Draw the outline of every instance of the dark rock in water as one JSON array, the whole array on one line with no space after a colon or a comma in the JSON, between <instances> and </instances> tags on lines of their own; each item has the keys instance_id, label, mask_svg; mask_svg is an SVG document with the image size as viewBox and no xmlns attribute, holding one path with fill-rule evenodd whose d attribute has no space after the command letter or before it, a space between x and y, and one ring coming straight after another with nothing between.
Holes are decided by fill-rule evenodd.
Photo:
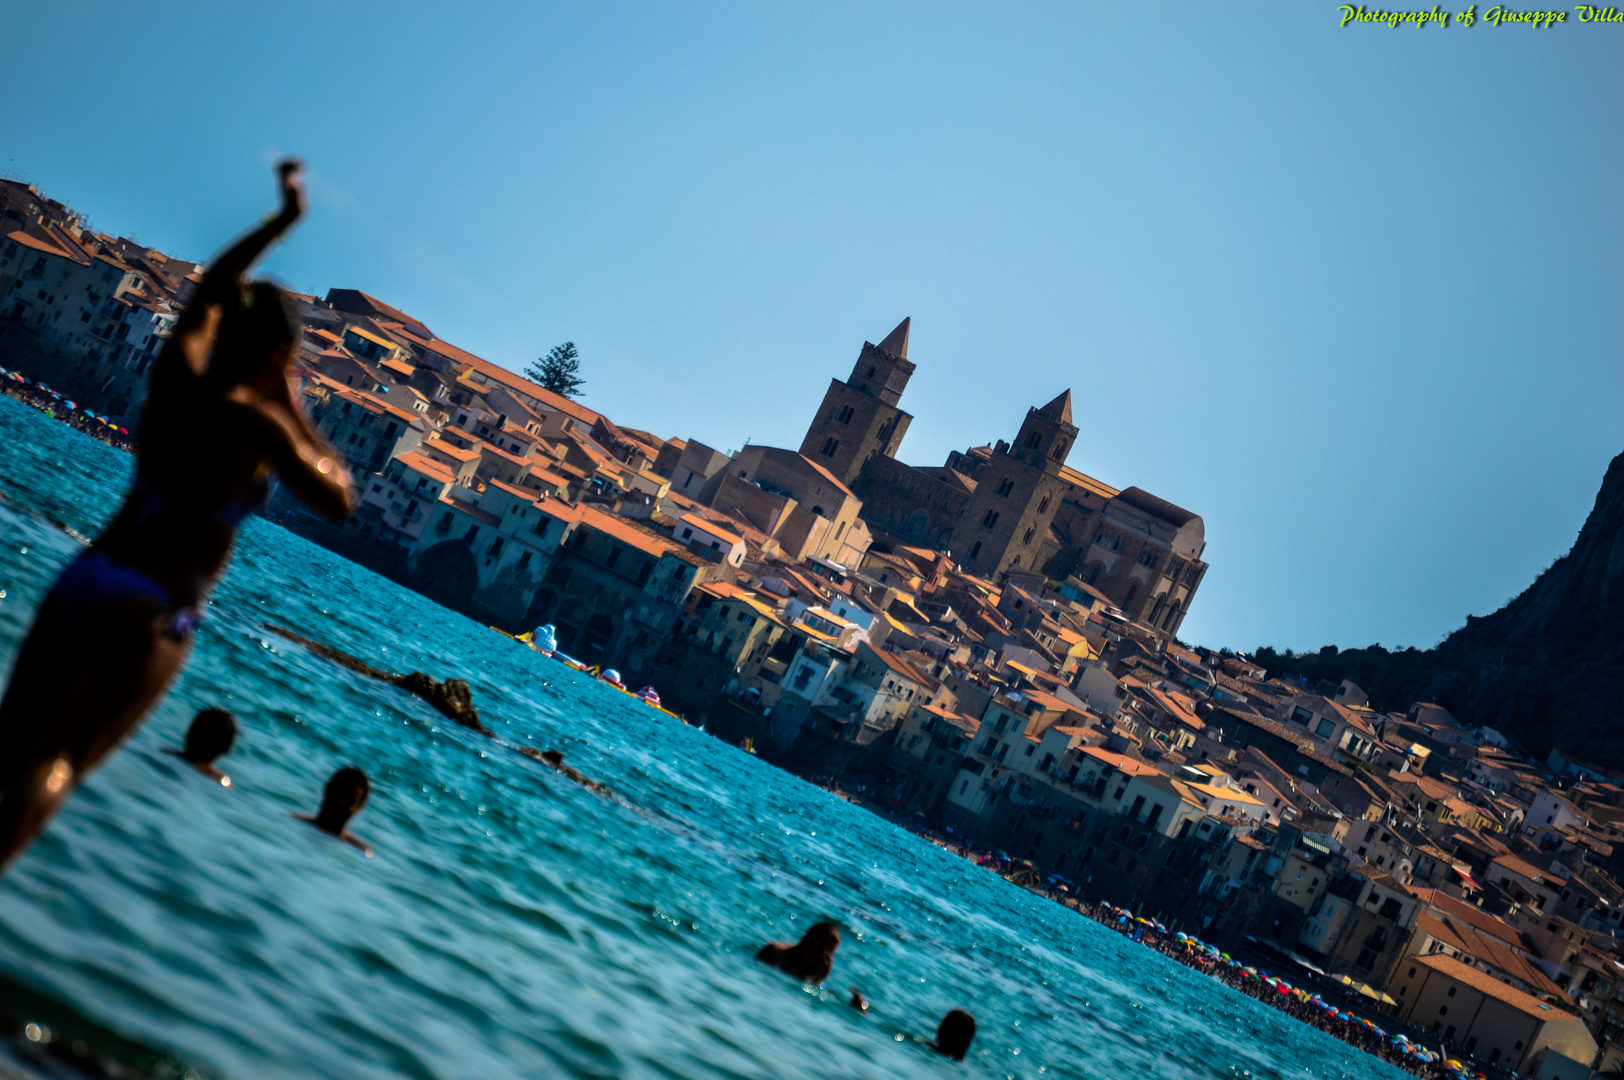
<instances>
[{"instance_id":1,"label":"dark rock in water","mask_svg":"<svg viewBox=\"0 0 1624 1080\"><path fill-rule=\"evenodd\" d=\"M448 679L440 683L422 672L415 671L405 676L396 676L393 681L399 686L419 696L447 717L464 726L489 734L488 730L481 724L477 710L473 707L470 689L466 681L461 679Z\"/></svg>"},{"instance_id":2,"label":"dark rock in water","mask_svg":"<svg viewBox=\"0 0 1624 1080\"><path fill-rule=\"evenodd\" d=\"M464 679L448 679L441 682L422 672L416 671L404 676L375 667L358 658L274 624L265 624L266 629L303 646L306 650L362 675L395 685L421 698L444 715L461 725L488 735L490 731L483 726L473 705L470 687Z\"/></svg>"},{"instance_id":3,"label":"dark rock in water","mask_svg":"<svg viewBox=\"0 0 1624 1080\"><path fill-rule=\"evenodd\" d=\"M515 747L519 753L553 768L563 775L581 785L604 796L613 797L613 792L606 786L585 776L573 767L564 764L562 752L555 750L542 751L533 746L522 745Z\"/></svg>"},{"instance_id":4,"label":"dark rock in water","mask_svg":"<svg viewBox=\"0 0 1624 1080\"><path fill-rule=\"evenodd\" d=\"M387 682L394 682L400 677L392 673L375 667L353 656L303 636L294 631L267 622L265 629L303 646L307 651L365 676Z\"/></svg>"}]
</instances>

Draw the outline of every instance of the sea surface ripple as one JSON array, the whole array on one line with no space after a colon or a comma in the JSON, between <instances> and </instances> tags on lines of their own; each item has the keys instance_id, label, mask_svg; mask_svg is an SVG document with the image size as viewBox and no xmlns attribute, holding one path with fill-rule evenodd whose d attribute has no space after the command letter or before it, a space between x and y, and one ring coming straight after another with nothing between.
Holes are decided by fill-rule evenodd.
<instances>
[{"instance_id":1,"label":"sea surface ripple","mask_svg":"<svg viewBox=\"0 0 1624 1080\"><path fill-rule=\"evenodd\" d=\"M87 782L31 851L0 882L0 990L6 1000L67 1016L94 1041L148 1048L168 1070L232 1077L648 1077L1346 1078L1401 1075L1383 1064L937 848L874 816L534 653L271 524L248 521L183 675L130 743ZM6 670L52 577L109 518L130 474L130 458L0 396L0 650ZM391 670L467 677L493 740L457 727L403 692L350 673L262 630L266 621L289 626ZM821 918L848 928L828 990L807 990L750 959L763 940L792 938ZM373 798L353 826L378 852L371 860L290 818L313 808L325 776L349 763L372 775ZM225 791L160 752L178 743L194 711L215 704L234 710L241 726ZM937 1019L952 1007L969 1007L981 1025L970 1060L951 1064L925 1048ZM502 745L559 747L569 762L616 792L607 799ZM846 986L858 986L873 1004L866 1016L846 1006Z\"/></svg>"}]
</instances>

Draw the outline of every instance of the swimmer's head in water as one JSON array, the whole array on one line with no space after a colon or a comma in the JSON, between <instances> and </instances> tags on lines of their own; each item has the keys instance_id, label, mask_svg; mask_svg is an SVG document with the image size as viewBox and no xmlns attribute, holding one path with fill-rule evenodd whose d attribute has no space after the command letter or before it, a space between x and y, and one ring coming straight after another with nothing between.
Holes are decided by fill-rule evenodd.
<instances>
[{"instance_id":1,"label":"swimmer's head in water","mask_svg":"<svg viewBox=\"0 0 1624 1080\"><path fill-rule=\"evenodd\" d=\"M956 1060L962 1060L967 1052L976 1032L976 1022L971 1014L961 1009L955 1009L948 1013L939 1024L935 1041L935 1047L939 1052Z\"/></svg>"},{"instance_id":2,"label":"swimmer's head in water","mask_svg":"<svg viewBox=\"0 0 1624 1080\"><path fill-rule=\"evenodd\" d=\"M370 794L370 781L360 769L353 767L344 767L335 772L324 788L321 808L318 817L321 822L336 821L341 824L364 807Z\"/></svg>"},{"instance_id":3,"label":"swimmer's head in water","mask_svg":"<svg viewBox=\"0 0 1624 1080\"><path fill-rule=\"evenodd\" d=\"M235 717L228 711L217 708L209 708L198 712L187 733L182 758L194 764L207 764L228 752L233 744L236 733Z\"/></svg>"},{"instance_id":4,"label":"swimmer's head in water","mask_svg":"<svg viewBox=\"0 0 1624 1080\"><path fill-rule=\"evenodd\" d=\"M207 372L210 381L223 388L254 384L285 377L285 369L294 354L300 334L300 321L291 296L270 281L256 280L243 287L241 305L236 309L227 311L221 322Z\"/></svg>"},{"instance_id":5,"label":"swimmer's head in water","mask_svg":"<svg viewBox=\"0 0 1624 1080\"><path fill-rule=\"evenodd\" d=\"M798 948L832 953L841 945L841 936L837 926L831 922L820 922L807 930L799 943Z\"/></svg>"}]
</instances>

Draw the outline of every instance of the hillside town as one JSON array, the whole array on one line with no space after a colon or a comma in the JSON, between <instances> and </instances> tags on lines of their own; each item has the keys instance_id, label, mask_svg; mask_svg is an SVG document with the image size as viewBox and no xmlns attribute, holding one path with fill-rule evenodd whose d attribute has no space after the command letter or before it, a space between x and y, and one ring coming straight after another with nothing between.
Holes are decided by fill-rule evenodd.
<instances>
[{"instance_id":1,"label":"hillside town","mask_svg":"<svg viewBox=\"0 0 1624 1080\"><path fill-rule=\"evenodd\" d=\"M721 451L696 439L637 430L441 339L419 319L357 288L295 296L304 325L296 376L307 412L356 470L359 511L341 526L321 522L278 493L265 516L478 621L516 633L550 623L561 652L656 688L668 708L804 777L858 789L873 808L1029 871L1047 886L1128 908L1300 976L1337 983L1365 1008L1431 1036L1487 1072L1580 1077L1624 1057L1624 846L1624 772L1552 750L1542 756L1427 701L1381 710L1352 682L1307 684L1272 674L1243 655L1186 646L1178 632L1208 570L1203 518L1137 486L1116 487L1070 465L1090 403L1057 386L936 467L904 465L898 456L912 417L901 405L911 374L908 318L836 368L821 402L784 403L799 443ZM0 180L0 364L133 431L148 369L200 277L201 266L89 228L80 216L25 184Z\"/></svg>"}]
</instances>

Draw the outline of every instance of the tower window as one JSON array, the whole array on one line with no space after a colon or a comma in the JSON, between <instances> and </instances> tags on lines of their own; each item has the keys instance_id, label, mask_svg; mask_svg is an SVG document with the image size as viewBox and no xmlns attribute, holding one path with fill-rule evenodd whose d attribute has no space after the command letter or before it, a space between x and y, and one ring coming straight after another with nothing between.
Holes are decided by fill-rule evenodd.
<instances>
[{"instance_id":1,"label":"tower window","mask_svg":"<svg viewBox=\"0 0 1624 1080\"><path fill-rule=\"evenodd\" d=\"M868 370L867 377L872 378L876 375L877 370L877 366L871 366Z\"/></svg>"},{"instance_id":2,"label":"tower window","mask_svg":"<svg viewBox=\"0 0 1624 1080\"><path fill-rule=\"evenodd\" d=\"M984 517L982 524L984 528L992 528L997 522L999 515L998 511L989 510Z\"/></svg>"},{"instance_id":3,"label":"tower window","mask_svg":"<svg viewBox=\"0 0 1624 1080\"><path fill-rule=\"evenodd\" d=\"M1026 446L1030 448L1038 448L1042 441L1042 433L1038 430L1033 430L1026 439Z\"/></svg>"},{"instance_id":4,"label":"tower window","mask_svg":"<svg viewBox=\"0 0 1624 1080\"><path fill-rule=\"evenodd\" d=\"M853 415L854 411L853 406L847 405L840 409L835 418L837 422L844 423L849 422Z\"/></svg>"},{"instance_id":5,"label":"tower window","mask_svg":"<svg viewBox=\"0 0 1624 1080\"><path fill-rule=\"evenodd\" d=\"M1023 539L1023 544L1030 544L1035 534L1035 528L1028 528L1025 533Z\"/></svg>"},{"instance_id":6,"label":"tower window","mask_svg":"<svg viewBox=\"0 0 1624 1080\"><path fill-rule=\"evenodd\" d=\"M1037 509L1040 514L1045 511L1050 503L1050 496L1045 495L1040 502Z\"/></svg>"},{"instance_id":7,"label":"tower window","mask_svg":"<svg viewBox=\"0 0 1624 1080\"><path fill-rule=\"evenodd\" d=\"M1007 477L1000 482L995 492L998 496L1007 496L1011 491L1013 487L1013 478Z\"/></svg>"},{"instance_id":8,"label":"tower window","mask_svg":"<svg viewBox=\"0 0 1624 1080\"><path fill-rule=\"evenodd\" d=\"M839 441L833 438L828 438L823 445L821 452L824 456L833 457L838 449Z\"/></svg>"},{"instance_id":9,"label":"tower window","mask_svg":"<svg viewBox=\"0 0 1624 1080\"><path fill-rule=\"evenodd\" d=\"M1052 451L1052 458L1056 460L1061 460L1065 451L1066 444L1064 439L1058 439L1055 444Z\"/></svg>"},{"instance_id":10,"label":"tower window","mask_svg":"<svg viewBox=\"0 0 1624 1080\"><path fill-rule=\"evenodd\" d=\"M977 558L982 546L982 541L978 540L972 544L967 556L971 559Z\"/></svg>"}]
</instances>

